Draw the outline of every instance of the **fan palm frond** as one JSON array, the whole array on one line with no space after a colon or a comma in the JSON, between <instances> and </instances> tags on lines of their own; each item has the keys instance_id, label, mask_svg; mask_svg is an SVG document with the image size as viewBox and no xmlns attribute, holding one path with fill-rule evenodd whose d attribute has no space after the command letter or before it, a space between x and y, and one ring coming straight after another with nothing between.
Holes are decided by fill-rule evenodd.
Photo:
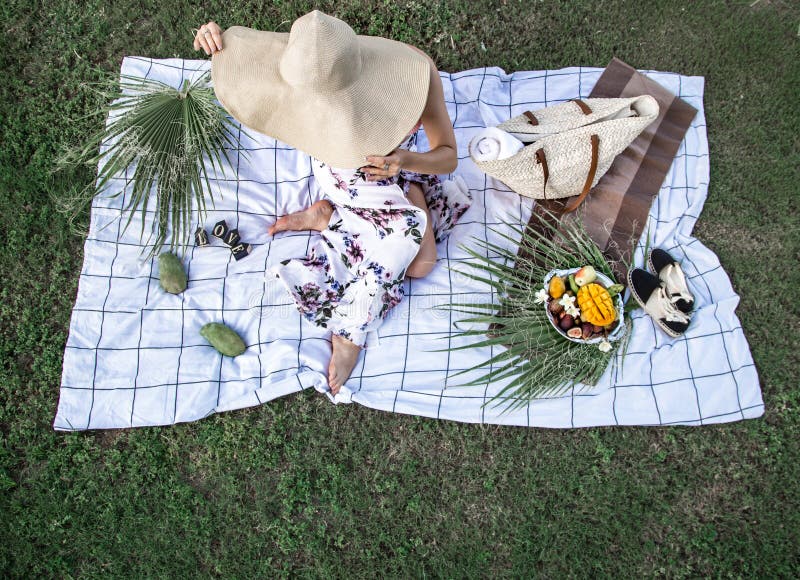
<instances>
[{"instance_id":1,"label":"fan palm frond","mask_svg":"<svg viewBox=\"0 0 800 580\"><path fill-rule=\"evenodd\" d=\"M226 167L231 167L228 149L241 149L240 128L217 102L210 81L210 73L206 72L194 81L185 80L180 90L157 80L130 75L108 76L94 86L105 104L96 112L109 118L105 126L78 146L67 150L59 159L56 170L73 169L81 165L98 169L95 182L59 201L60 208L74 221L97 195L124 196L123 214L127 214L125 229L129 226L138 208L141 215L140 239L144 239L147 210L154 212L146 245L150 247L147 258L157 253L169 239L172 252L181 249L191 234L193 214L197 210L200 222L206 216L206 194L213 205L212 179L225 175ZM126 169L133 167L132 174L126 178Z\"/></svg>"},{"instance_id":2,"label":"fan palm frond","mask_svg":"<svg viewBox=\"0 0 800 580\"><path fill-rule=\"evenodd\" d=\"M485 385L494 382L507 381L488 403L502 406L508 411L523 407L535 398L560 395L578 385L591 385L597 382L624 341L613 343L610 352L600 351L596 345L577 343L566 340L553 328L543 305L535 301L535 292L542 287L544 278L550 270L576 268L589 264L613 279L611 267L579 221L557 225L541 217L539 228L522 227L505 222L505 230L492 229L494 234L513 243L510 248L475 238L476 248L462 247L472 259L467 262L470 271L458 270L459 274L492 286L497 300L487 303L448 303L443 308L469 316L458 321L457 328L467 325L471 328L455 333L454 337L473 337L484 335L484 339L444 350L456 350L495 346L505 347L500 353L470 368L451 375L455 376L482 371L481 376L461 386ZM517 252L520 245L526 250Z\"/></svg>"}]
</instances>

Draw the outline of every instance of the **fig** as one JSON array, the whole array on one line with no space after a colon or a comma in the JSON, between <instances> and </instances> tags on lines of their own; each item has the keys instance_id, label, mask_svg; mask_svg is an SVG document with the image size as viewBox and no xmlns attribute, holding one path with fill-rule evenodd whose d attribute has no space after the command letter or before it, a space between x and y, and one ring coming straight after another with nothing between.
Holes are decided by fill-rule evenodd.
<instances>
[{"instance_id":1,"label":"fig","mask_svg":"<svg viewBox=\"0 0 800 580\"><path fill-rule=\"evenodd\" d=\"M562 278L558 276L553 276L550 281L548 289L548 292L551 297L556 300L562 297L566 290L566 286Z\"/></svg>"},{"instance_id":2,"label":"fig","mask_svg":"<svg viewBox=\"0 0 800 580\"><path fill-rule=\"evenodd\" d=\"M574 275L574 280L578 287L582 287L590 283L595 281L597 277L595 269L591 266L587 265L579 269Z\"/></svg>"},{"instance_id":3,"label":"fig","mask_svg":"<svg viewBox=\"0 0 800 580\"><path fill-rule=\"evenodd\" d=\"M564 311L564 307L556 300L551 300L548 307L550 312L554 315L558 315L560 313Z\"/></svg>"},{"instance_id":4,"label":"fig","mask_svg":"<svg viewBox=\"0 0 800 580\"><path fill-rule=\"evenodd\" d=\"M582 338L582 332L581 328L577 327L574 327L567 330L567 336L577 339Z\"/></svg>"},{"instance_id":5,"label":"fig","mask_svg":"<svg viewBox=\"0 0 800 580\"><path fill-rule=\"evenodd\" d=\"M582 338L585 339L589 339L593 333L593 325L592 325L588 323L583 323L581 326L582 334Z\"/></svg>"},{"instance_id":6,"label":"fig","mask_svg":"<svg viewBox=\"0 0 800 580\"><path fill-rule=\"evenodd\" d=\"M574 323L574 319L570 314L566 314L560 319L559 325L562 330L567 330L573 327Z\"/></svg>"},{"instance_id":7,"label":"fig","mask_svg":"<svg viewBox=\"0 0 800 580\"><path fill-rule=\"evenodd\" d=\"M593 333L597 334L602 333L604 327L596 325L592 325L592 329Z\"/></svg>"}]
</instances>

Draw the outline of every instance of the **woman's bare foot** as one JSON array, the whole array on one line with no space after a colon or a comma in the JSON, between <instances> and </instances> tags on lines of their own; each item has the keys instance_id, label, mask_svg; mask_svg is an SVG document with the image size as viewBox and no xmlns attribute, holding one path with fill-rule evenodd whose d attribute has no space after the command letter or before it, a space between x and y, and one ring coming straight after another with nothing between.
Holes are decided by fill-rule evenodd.
<instances>
[{"instance_id":1,"label":"woman's bare foot","mask_svg":"<svg viewBox=\"0 0 800 580\"><path fill-rule=\"evenodd\" d=\"M279 218L273 225L268 228L268 232L270 236L282 231L297 231L308 230L321 231L326 229L334 209L329 202L325 200L321 200L316 202L305 210L286 215Z\"/></svg>"},{"instance_id":2,"label":"woman's bare foot","mask_svg":"<svg viewBox=\"0 0 800 580\"><path fill-rule=\"evenodd\" d=\"M360 354L361 348L350 341L338 335L332 335L332 355L329 367L329 386L333 395L337 394L342 386L349 378Z\"/></svg>"}]
</instances>

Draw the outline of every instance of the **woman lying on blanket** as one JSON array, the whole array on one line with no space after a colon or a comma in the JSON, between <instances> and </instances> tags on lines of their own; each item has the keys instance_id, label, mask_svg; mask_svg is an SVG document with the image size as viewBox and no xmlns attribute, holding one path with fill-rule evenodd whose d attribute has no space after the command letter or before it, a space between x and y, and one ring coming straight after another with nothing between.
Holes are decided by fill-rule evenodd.
<instances>
[{"instance_id":1,"label":"woman lying on blanket","mask_svg":"<svg viewBox=\"0 0 800 580\"><path fill-rule=\"evenodd\" d=\"M212 21L200 27L193 46L212 55L212 77L217 97L234 118L246 126L273 137L311 155L314 175L325 197L303 211L281 217L268 229L271 235L288 230L315 230L322 234L304 258L286 260L271 272L284 283L304 318L332 331L332 356L328 370L328 384L334 396L348 379L369 336L404 295L403 278L427 276L436 263L436 242L441 241L468 207L471 200L462 180L442 183L436 175L453 172L457 165L455 136L446 108L441 80L433 61L419 49L392 40L356 35L346 23L315 10L295 21L289 33L272 33L236 26L224 31ZM423 154L414 151L419 127L424 127L431 149Z\"/></svg>"}]
</instances>

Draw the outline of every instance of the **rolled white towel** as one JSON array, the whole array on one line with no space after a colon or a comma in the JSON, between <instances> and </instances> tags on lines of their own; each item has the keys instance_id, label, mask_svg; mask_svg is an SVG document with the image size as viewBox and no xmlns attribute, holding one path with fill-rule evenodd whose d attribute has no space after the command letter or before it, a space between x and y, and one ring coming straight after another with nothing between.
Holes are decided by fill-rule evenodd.
<instances>
[{"instance_id":1,"label":"rolled white towel","mask_svg":"<svg viewBox=\"0 0 800 580\"><path fill-rule=\"evenodd\" d=\"M478 162L491 161L511 157L523 148L523 143L509 133L495 127L490 127L482 130L474 136L469 145L469 152L471 157Z\"/></svg>"}]
</instances>

